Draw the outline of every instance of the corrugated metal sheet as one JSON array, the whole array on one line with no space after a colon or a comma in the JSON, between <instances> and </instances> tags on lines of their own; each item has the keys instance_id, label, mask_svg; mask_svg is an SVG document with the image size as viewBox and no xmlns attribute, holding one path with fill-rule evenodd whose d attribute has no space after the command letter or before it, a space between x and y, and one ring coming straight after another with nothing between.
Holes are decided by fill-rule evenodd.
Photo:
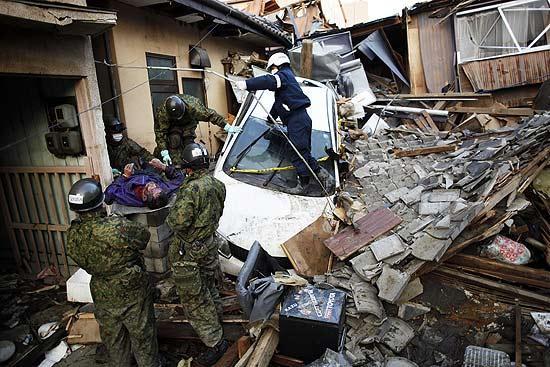
<instances>
[{"instance_id":1,"label":"corrugated metal sheet","mask_svg":"<svg viewBox=\"0 0 550 367\"><path fill-rule=\"evenodd\" d=\"M545 50L531 53L505 56L498 58L468 62L460 65L476 92L502 89L516 86L539 83L543 82L549 78L550 72L550 50Z\"/></svg>"}]
</instances>

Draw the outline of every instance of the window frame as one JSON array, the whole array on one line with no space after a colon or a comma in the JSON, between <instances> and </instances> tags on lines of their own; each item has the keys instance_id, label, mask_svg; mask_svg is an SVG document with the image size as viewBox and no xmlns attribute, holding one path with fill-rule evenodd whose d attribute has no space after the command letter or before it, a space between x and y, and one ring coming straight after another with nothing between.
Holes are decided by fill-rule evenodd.
<instances>
[{"instance_id":1,"label":"window frame","mask_svg":"<svg viewBox=\"0 0 550 367\"><path fill-rule=\"evenodd\" d=\"M204 75L198 78L196 77L183 76L180 78L181 82L181 86L182 94L188 94L185 89L185 81L188 80L195 80L200 81L201 86L203 95L203 101L202 101L207 108L208 106L208 102L206 86Z\"/></svg>"},{"instance_id":2,"label":"window frame","mask_svg":"<svg viewBox=\"0 0 550 367\"><path fill-rule=\"evenodd\" d=\"M459 41L455 32L455 39L457 59L457 64L460 64L468 62L492 59L509 56L534 52L550 49L550 45L533 47L544 35L550 31L550 24L548 24L536 38L526 47L521 47L515 35L505 14L506 9L515 7L521 5L537 2L542 0L517 0L501 4L497 4L469 10L467 10L457 13L454 18L454 30L458 29L458 24L459 18L472 14L481 13L497 9L500 17L496 19L502 19L506 29L514 44L514 48L518 51L505 54L462 60L460 54L459 45ZM483 43L496 24L496 20L495 22L483 39ZM548 10L539 10L542 11L550 11L550 0L546 0L549 6ZM487 46L487 48L503 48L496 46ZM516 11L522 11L520 10L530 11L523 9L517 9Z\"/></svg>"},{"instance_id":3,"label":"window frame","mask_svg":"<svg viewBox=\"0 0 550 367\"><path fill-rule=\"evenodd\" d=\"M153 115L156 116L155 107L153 103L153 93L162 93L179 94L179 90L178 79L177 71L173 70L169 71L173 74L173 80L159 79L151 79L149 76L149 70L152 70L147 68L148 72L148 78L150 91L151 105L153 109ZM148 61L150 57L153 58L169 60L174 67L177 67L176 62L176 57L174 56L154 53L146 52L146 63L148 67L151 66Z\"/></svg>"}]
</instances>

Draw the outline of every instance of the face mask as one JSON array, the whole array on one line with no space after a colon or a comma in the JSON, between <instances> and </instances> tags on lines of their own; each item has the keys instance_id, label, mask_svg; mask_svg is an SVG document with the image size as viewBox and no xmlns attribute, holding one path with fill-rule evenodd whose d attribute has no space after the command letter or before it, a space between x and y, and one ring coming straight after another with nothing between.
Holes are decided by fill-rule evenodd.
<instances>
[{"instance_id":1,"label":"face mask","mask_svg":"<svg viewBox=\"0 0 550 367\"><path fill-rule=\"evenodd\" d=\"M112 136L112 139L116 142L120 142L123 138L123 134L121 133L117 134L113 134Z\"/></svg>"}]
</instances>

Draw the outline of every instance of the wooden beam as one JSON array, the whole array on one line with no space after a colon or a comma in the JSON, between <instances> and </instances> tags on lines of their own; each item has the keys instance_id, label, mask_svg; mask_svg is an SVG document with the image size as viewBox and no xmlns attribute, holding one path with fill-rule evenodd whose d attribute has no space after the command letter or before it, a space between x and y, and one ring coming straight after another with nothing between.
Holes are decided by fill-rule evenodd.
<instances>
[{"instance_id":1,"label":"wooden beam","mask_svg":"<svg viewBox=\"0 0 550 367\"><path fill-rule=\"evenodd\" d=\"M528 281L532 281L533 285L540 286L544 288L550 288L550 271L532 268L527 266L507 264L494 260L472 255L461 254L457 254L448 260L448 263L467 267L472 269L485 270L497 274L501 274L502 277L513 276L526 279Z\"/></svg>"},{"instance_id":2,"label":"wooden beam","mask_svg":"<svg viewBox=\"0 0 550 367\"><path fill-rule=\"evenodd\" d=\"M456 150L457 146L453 144L448 145L442 145L430 147L417 148L413 149L403 150L398 148L393 150L393 154L398 158L405 157L412 157L421 155L425 155L435 153L451 152Z\"/></svg>"},{"instance_id":3,"label":"wooden beam","mask_svg":"<svg viewBox=\"0 0 550 367\"><path fill-rule=\"evenodd\" d=\"M411 85L411 94L415 95L427 93L427 88L424 71L421 52L420 41L420 32L418 22L418 16L414 15L410 15L407 19L407 33L408 55L409 76Z\"/></svg>"},{"instance_id":4,"label":"wooden beam","mask_svg":"<svg viewBox=\"0 0 550 367\"><path fill-rule=\"evenodd\" d=\"M238 360L239 359L237 347L237 343L235 341L229 348L223 356L216 363L213 367L233 367Z\"/></svg>"},{"instance_id":5,"label":"wooden beam","mask_svg":"<svg viewBox=\"0 0 550 367\"><path fill-rule=\"evenodd\" d=\"M303 40L302 45L300 63L300 73L302 77L310 79L312 75L313 63L313 41L309 39L305 39L307 40Z\"/></svg>"},{"instance_id":6,"label":"wooden beam","mask_svg":"<svg viewBox=\"0 0 550 367\"><path fill-rule=\"evenodd\" d=\"M522 355L521 344L522 324L521 319L522 317L521 312L521 308L518 301L516 301L515 310L515 366L522 366Z\"/></svg>"},{"instance_id":7,"label":"wooden beam","mask_svg":"<svg viewBox=\"0 0 550 367\"><path fill-rule=\"evenodd\" d=\"M497 116L532 116L534 113L533 109L529 108L503 108L481 107L468 107L456 106L454 107L449 107L446 109L450 112L459 113L470 113L487 114Z\"/></svg>"},{"instance_id":8,"label":"wooden beam","mask_svg":"<svg viewBox=\"0 0 550 367\"><path fill-rule=\"evenodd\" d=\"M91 81L87 78L79 79L75 84L75 91L82 135L92 174L100 177L101 184L105 189L112 180L112 172L108 155L103 121L100 108L91 108L100 101L95 72ZM90 47L89 56L93 58ZM92 91L91 85L96 86Z\"/></svg>"},{"instance_id":9,"label":"wooden beam","mask_svg":"<svg viewBox=\"0 0 550 367\"><path fill-rule=\"evenodd\" d=\"M550 306L550 298L541 294L529 291L510 285L487 279L469 274L464 273L455 269L450 269L444 265L435 270L436 273L440 273L458 279L492 289L503 291L521 298L545 305Z\"/></svg>"}]
</instances>

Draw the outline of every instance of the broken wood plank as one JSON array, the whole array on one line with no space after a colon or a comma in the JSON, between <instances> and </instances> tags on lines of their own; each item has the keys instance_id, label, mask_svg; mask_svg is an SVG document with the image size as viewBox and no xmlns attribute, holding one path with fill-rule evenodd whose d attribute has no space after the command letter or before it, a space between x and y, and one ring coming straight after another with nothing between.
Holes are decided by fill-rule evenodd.
<instances>
[{"instance_id":1,"label":"broken wood plank","mask_svg":"<svg viewBox=\"0 0 550 367\"><path fill-rule=\"evenodd\" d=\"M451 152L456 150L457 146L454 144L450 144L448 145L440 145L436 146L426 147L411 149L404 150L397 148L393 150L393 154L398 158L405 157L412 157L420 155L425 155L435 153Z\"/></svg>"},{"instance_id":2,"label":"broken wood plank","mask_svg":"<svg viewBox=\"0 0 550 367\"><path fill-rule=\"evenodd\" d=\"M452 260L457 256L456 254L453 258L449 259L446 263L449 268L454 268L472 274L503 281L509 283L517 283L517 284L530 286L548 289L550 289L550 285L544 281L522 277L517 275L509 274L504 273L492 270L482 269L471 267L464 265L460 265L452 264Z\"/></svg>"},{"instance_id":3,"label":"broken wood plank","mask_svg":"<svg viewBox=\"0 0 550 367\"><path fill-rule=\"evenodd\" d=\"M219 359L213 367L232 367L235 365L239 358L238 353L237 343L233 343L228 349L224 355Z\"/></svg>"},{"instance_id":4,"label":"broken wood plank","mask_svg":"<svg viewBox=\"0 0 550 367\"><path fill-rule=\"evenodd\" d=\"M272 358L279 341L279 332L274 328L270 326L264 328L250 357L246 366L249 367L268 367Z\"/></svg>"},{"instance_id":5,"label":"broken wood plank","mask_svg":"<svg viewBox=\"0 0 550 367\"><path fill-rule=\"evenodd\" d=\"M199 339L199 337L186 319L170 319L168 320L156 320L158 339L184 340L194 340ZM245 328L242 326L249 322L247 320L243 322L231 322L223 319L222 324L225 338L230 341L235 341L240 337L245 334Z\"/></svg>"},{"instance_id":6,"label":"broken wood plank","mask_svg":"<svg viewBox=\"0 0 550 367\"><path fill-rule=\"evenodd\" d=\"M238 354L239 359L241 359L249 349L252 345L252 341L250 336L246 335L241 337L237 340L237 344Z\"/></svg>"},{"instance_id":7,"label":"broken wood plank","mask_svg":"<svg viewBox=\"0 0 550 367\"><path fill-rule=\"evenodd\" d=\"M334 236L324 241L324 243L331 251L335 255L341 260L344 260L382 235L401 223L402 219L396 215L388 208L380 208L367 214L358 220L353 228L352 226L346 228Z\"/></svg>"},{"instance_id":8,"label":"broken wood plank","mask_svg":"<svg viewBox=\"0 0 550 367\"><path fill-rule=\"evenodd\" d=\"M516 296L545 305L550 305L550 297L545 296L540 294L522 289L521 288L491 280L465 273L449 268L443 265L435 270L436 273L439 273L469 282L480 285L487 288L507 292Z\"/></svg>"},{"instance_id":9,"label":"broken wood plank","mask_svg":"<svg viewBox=\"0 0 550 367\"><path fill-rule=\"evenodd\" d=\"M288 367L299 367L304 366L304 362L298 359L278 354L275 354L272 359L272 362L278 365Z\"/></svg>"},{"instance_id":10,"label":"broken wood plank","mask_svg":"<svg viewBox=\"0 0 550 367\"><path fill-rule=\"evenodd\" d=\"M466 107L457 106L453 107L448 107L447 110L454 113L471 113L486 114L498 116L532 116L534 113L533 109L529 108L503 108L481 107Z\"/></svg>"},{"instance_id":11,"label":"broken wood plank","mask_svg":"<svg viewBox=\"0 0 550 367\"><path fill-rule=\"evenodd\" d=\"M439 132L439 129L435 123L432 118L426 111L422 111L422 115L425 120L426 121L433 132Z\"/></svg>"},{"instance_id":12,"label":"broken wood plank","mask_svg":"<svg viewBox=\"0 0 550 367\"><path fill-rule=\"evenodd\" d=\"M285 253L292 263L293 267L299 275L308 276L312 276L326 273L329 265L330 251L324 246L323 242L332 236L332 228L327 218L322 216L283 244L282 247Z\"/></svg>"},{"instance_id":13,"label":"broken wood plank","mask_svg":"<svg viewBox=\"0 0 550 367\"><path fill-rule=\"evenodd\" d=\"M486 270L502 276L514 276L519 278L523 278L527 281L532 281L532 285L540 286L544 288L550 288L550 271L532 268L527 266L507 264L494 260L473 255L457 254L455 256L448 260L448 263L458 265L464 266L481 270Z\"/></svg>"}]
</instances>

